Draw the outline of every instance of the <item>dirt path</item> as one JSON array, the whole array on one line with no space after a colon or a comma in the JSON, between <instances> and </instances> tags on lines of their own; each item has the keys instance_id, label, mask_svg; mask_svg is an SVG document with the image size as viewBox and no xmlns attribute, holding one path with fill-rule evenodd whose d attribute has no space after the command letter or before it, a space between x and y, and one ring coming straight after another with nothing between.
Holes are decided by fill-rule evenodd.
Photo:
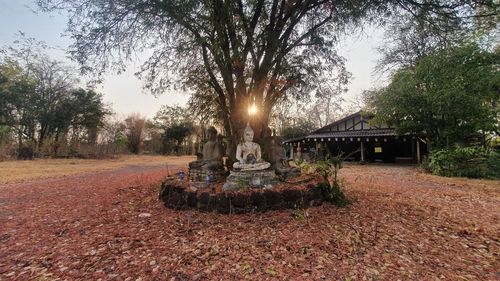
<instances>
[{"instance_id":1,"label":"dirt path","mask_svg":"<svg viewBox=\"0 0 500 281\"><path fill-rule=\"evenodd\" d=\"M262 214L230 215L205 214L193 211L178 212L164 208L157 200L158 184L167 173L165 166L131 166L108 171L74 175L63 178L34 180L30 182L0 185L0 280L98 280L196 280L238 280L246 277L255 280L275 279L306 280L498 280L500 276L499 264L500 244L500 181L479 181L459 179L445 179L421 174L412 167L378 166L347 166L341 173L346 180L348 196L355 201L350 207L341 209L328 205L302 210L269 212Z\"/></svg>"}]
</instances>

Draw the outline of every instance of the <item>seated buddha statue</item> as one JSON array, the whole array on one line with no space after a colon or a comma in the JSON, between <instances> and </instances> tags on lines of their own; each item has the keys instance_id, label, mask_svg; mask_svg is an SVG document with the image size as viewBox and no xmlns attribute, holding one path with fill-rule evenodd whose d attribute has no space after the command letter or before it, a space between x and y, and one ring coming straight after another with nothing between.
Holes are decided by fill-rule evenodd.
<instances>
[{"instance_id":1,"label":"seated buddha statue","mask_svg":"<svg viewBox=\"0 0 500 281\"><path fill-rule=\"evenodd\" d=\"M224 150L222 144L217 141L217 131L214 127L210 127L207 132L208 134L208 141L204 144L203 149L202 155L198 155L200 159L193 161L188 164L190 169L202 168L206 168L210 170L216 170L223 169L222 156L223 158Z\"/></svg>"},{"instance_id":2,"label":"seated buddha statue","mask_svg":"<svg viewBox=\"0 0 500 281\"><path fill-rule=\"evenodd\" d=\"M244 131L244 142L239 144L238 145L236 151L236 158L238 161L233 164L233 168L236 170L248 171L253 170L262 170L266 169L270 167L270 163L264 161L261 157L261 149L259 144L253 142L254 132L248 123Z\"/></svg>"},{"instance_id":3,"label":"seated buddha statue","mask_svg":"<svg viewBox=\"0 0 500 281\"><path fill-rule=\"evenodd\" d=\"M286 155L286 152L284 148L281 144L283 141L282 137L274 136L273 139L271 153L271 158L272 168L275 169L276 174L281 176L284 178L289 178L299 176L301 172L299 167L292 167L289 162L293 159L289 159Z\"/></svg>"}]
</instances>

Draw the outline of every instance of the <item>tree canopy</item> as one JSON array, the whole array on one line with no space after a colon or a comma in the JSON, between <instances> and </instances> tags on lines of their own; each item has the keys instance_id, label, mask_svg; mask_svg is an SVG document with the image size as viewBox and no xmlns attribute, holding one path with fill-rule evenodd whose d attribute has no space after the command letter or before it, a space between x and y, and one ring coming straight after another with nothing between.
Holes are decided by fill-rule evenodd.
<instances>
[{"instance_id":1,"label":"tree canopy","mask_svg":"<svg viewBox=\"0 0 500 281\"><path fill-rule=\"evenodd\" d=\"M84 134L87 141L92 143L96 141L97 130L102 124L104 117L110 113L103 101L103 96L91 89L83 89L78 87L78 80L74 78L73 71L60 61L52 60L39 49L32 39L26 39L21 47L13 48L4 48L0 50L0 124L8 127L16 135L18 146L22 147L24 143L33 148L40 151L49 139L52 144L53 152L56 153L60 142L70 139L79 140Z\"/></svg>"},{"instance_id":2,"label":"tree canopy","mask_svg":"<svg viewBox=\"0 0 500 281\"><path fill-rule=\"evenodd\" d=\"M189 107L184 107L177 105L169 106L164 104L155 115L153 119L153 125L161 130L162 153L174 153L179 154L182 145L190 135L199 133L202 139L206 123L199 122Z\"/></svg>"},{"instance_id":3,"label":"tree canopy","mask_svg":"<svg viewBox=\"0 0 500 281\"><path fill-rule=\"evenodd\" d=\"M376 92L372 92L369 101L370 105L376 116L376 120L396 125L400 134L409 133L427 137L434 146L450 145L467 137L474 133L499 131L500 113L498 106L500 99L500 52L489 52L482 49L475 44L459 47L450 48L435 52L419 60L415 66L405 68L396 72L388 86Z\"/></svg>"},{"instance_id":4,"label":"tree canopy","mask_svg":"<svg viewBox=\"0 0 500 281\"><path fill-rule=\"evenodd\" d=\"M298 98L307 95L334 72L343 69L343 63L336 51L336 45L339 35L366 22L381 22L396 15L407 14L441 25L440 17L453 20L459 28L468 25L476 18L498 15L498 2L485 0L460 0L448 1L434 0L370 1L296 0L239 0L235 1L157 0L141 1L119 0L114 1L100 0L37 0L42 10L62 9L69 12L68 30L75 42L70 53L81 63L83 70L99 74L109 69L122 71L139 50L151 50L152 54L140 73L145 80L145 88L159 94L172 85L181 85L197 95L201 99L215 103L227 133L232 137L233 143L237 141L240 131L248 120L253 124L257 139L262 136L268 124L272 108L283 99ZM253 103L260 109L257 115L250 117L246 109Z\"/></svg>"}]
</instances>

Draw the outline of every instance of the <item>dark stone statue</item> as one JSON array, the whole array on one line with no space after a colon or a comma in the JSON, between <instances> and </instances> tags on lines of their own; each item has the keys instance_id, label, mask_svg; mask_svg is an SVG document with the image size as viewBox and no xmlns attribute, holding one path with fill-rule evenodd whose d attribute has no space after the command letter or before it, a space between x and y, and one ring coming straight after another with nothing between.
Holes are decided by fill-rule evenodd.
<instances>
[{"instance_id":1,"label":"dark stone statue","mask_svg":"<svg viewBox=\"0 0 500 281\"><path fill-rule=\"evenodd\" d=\"M298 176L301 174L300 168L290 166L289 161L292 160L287 158L285 149L281 145L282 141L283 141L281 137L275 136L273 139L271 150L271 160L272 168L274 168L277 175L286 178L290 178Z\"/></svg>"},{"instance_id":2,"label":"dark stone statue","mask_svg":"<svg viewBox=\"0 0 500 281\"><path fill-rule=\"evenodd\" d=\"M217 170L224 169L222 162L222 157L224 154L224 148L222 144L217 140L217 131L213 126L208 129L208 140L203 147L203 153L200 155L198 154L197 160L189 163L189 169L200 169Z\"/></svg>"}]
</instances>

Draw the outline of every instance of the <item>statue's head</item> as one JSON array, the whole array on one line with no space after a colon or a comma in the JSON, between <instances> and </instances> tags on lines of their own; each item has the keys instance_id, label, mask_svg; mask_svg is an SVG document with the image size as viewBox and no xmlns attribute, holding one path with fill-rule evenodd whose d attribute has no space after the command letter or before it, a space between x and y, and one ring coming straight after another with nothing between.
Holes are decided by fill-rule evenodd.
<instances>
[{"instance_id":1,"label":"statue's head","mask_svg":"<svg viewBox=\"0 0 500 281\"><path fill-rule=\"evenodd\" d=\"M212 126L210 127L209 127L207 131L208 135L208 140L213 141L215 141L217 136L217 130Z\"/></svg>"},{"instance_id":2,"label":"statue's head","mask_svg":"<svg viewBox=\"0 0 500 281\"><path fill-rule=\"evenodd\" d=\"M244 141L247 142L251 142L253 141L254 133L253 129L249 126L249 124L248 123L244 131Z\"/></svg>"}]
</instances>

